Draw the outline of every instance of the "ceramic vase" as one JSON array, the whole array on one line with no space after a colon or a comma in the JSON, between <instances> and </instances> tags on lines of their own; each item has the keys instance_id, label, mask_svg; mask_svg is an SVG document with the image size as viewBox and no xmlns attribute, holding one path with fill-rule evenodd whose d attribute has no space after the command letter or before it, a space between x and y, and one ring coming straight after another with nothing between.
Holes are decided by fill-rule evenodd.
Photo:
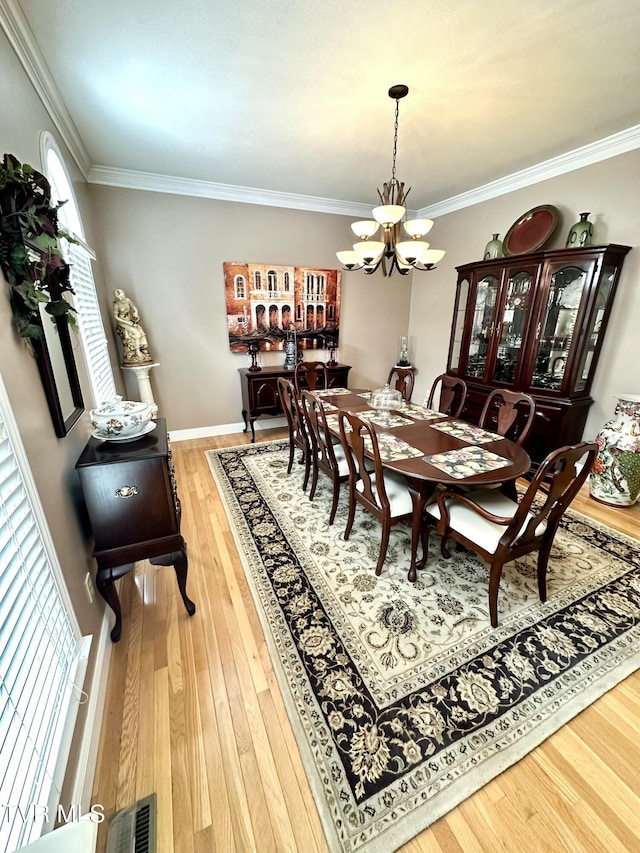
<instances>
[{"instance_id":1,"label":"ceramic vase","mask_svg":"<svg viewBox=\"0 0 640 853\"><path fill-rule=\"evenodd\" d=\"M571 229L568 235L566 243L566 248L574 248L585 247L592 244L593 230L593 224L586 218L590 215L589 212L580 213L580 221L575 224Z\"/></svg>"},{"instance_id":2,"label":"ceramic vase","mask_svg":"<svg viewBox=\"0 0 640 853\"><path fill-rule=\"evenodd\" d=\"M484 260L500 258L503 256L502 243L499 239L499 234L495 233L490 241L486 244L484 255Z\"/></svg>"},{"instance_id":3,"label":"ceramic vase","mask_svg":"<svg viewBox=\"0 0 640 853\"><path fill-rule=\"evenodd\" d=\"M629 507L635 503L640 493L640 395L627 394L617 396L618 402L615 409L615 416L604 425L596 439L599 449L589 480L589 488L591 497L600 502L617 507Z\"/></svg>"}]
</instances>

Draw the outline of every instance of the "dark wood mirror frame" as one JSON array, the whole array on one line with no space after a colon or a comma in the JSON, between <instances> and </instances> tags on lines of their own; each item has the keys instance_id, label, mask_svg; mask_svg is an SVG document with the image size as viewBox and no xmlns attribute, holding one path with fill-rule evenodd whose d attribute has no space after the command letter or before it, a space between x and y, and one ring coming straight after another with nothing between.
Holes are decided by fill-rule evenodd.
<instances>
[{"instance_id":1,"label":"dark wood mirror frame","mask_svg":"<svg viewBox=\"0 0 640 853\"><path fill-rule=\"evenodd\" d=\"M44 332L41 340L33 340L33 348L49 408L56 436L65 437L80 417L84 410L84 404L72 344L68 323L66 317L55 317L52 326L53 334L48 336ZM59 345L60 353L52 353L51 348ZM45 314L44 322L51 322L50 316ZM63 401L69 399L70 405L63 406Z\"/></svg>"}]
</instances>

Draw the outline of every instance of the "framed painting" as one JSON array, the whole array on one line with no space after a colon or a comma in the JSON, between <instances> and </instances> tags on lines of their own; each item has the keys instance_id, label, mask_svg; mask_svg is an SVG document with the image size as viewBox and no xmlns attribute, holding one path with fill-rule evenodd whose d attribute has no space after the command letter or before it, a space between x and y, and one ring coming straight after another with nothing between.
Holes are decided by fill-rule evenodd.
<instances>
[{"instance_id":1,"label":"framed painting","mask_svg":"<svg viewBox=\"0 0 640 853\"><path fill-rule=\"evenodd\" d=\"M249 342L257 342L261 351L285 350L286 332L295 331L299 349L322 349L337 348L339 333L341 270L251 263L223 262L224 273L228 330L231 351L246 353Z\"/></svg>"}]
</instances>

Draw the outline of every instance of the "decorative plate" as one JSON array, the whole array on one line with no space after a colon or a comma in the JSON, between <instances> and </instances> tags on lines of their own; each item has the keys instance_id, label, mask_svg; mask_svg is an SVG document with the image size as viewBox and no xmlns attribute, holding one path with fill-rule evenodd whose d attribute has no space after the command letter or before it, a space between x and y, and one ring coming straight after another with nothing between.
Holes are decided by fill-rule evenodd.
<instances>
[{"instance_id":1,"label":"decorative plate","mask_svg":"<svg viewBox=\"0 0 640 853\"><path fill-rule=\"evenodd\" d=\"M134 435L108 435L96 430L91 433L92 437L102 441L117 442L135 441L148 434L156 428L157 424L153 421L150 421L141 432Z\"/></svg>"},{"instance_id":2,"label":"decorative plate","mask_svg":"<svg viewBox=\"0 0 640 853\"><path fill-rule=\"evenodd\" d=\"M554 233L559 221L559 213L556 207L551 205L541 205L530 210L519 218L509 229L503 241L503 251L506 256L519 255L536 251L544 246Z\"/></svg>"}]
</instances>

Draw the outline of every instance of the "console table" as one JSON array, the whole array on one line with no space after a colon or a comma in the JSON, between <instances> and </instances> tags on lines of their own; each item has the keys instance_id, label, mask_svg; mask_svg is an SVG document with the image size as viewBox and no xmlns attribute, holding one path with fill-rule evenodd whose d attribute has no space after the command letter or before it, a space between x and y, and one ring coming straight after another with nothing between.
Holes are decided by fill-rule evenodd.
<instances>
[{"instance_id":1,"label":"console table","mask_svg":"<svg viewBox=\"0 0 640 853\"><path fill-rule=\"evenodd\" d=\"M244 432L250 427L252 436L251 441L255 443L255 433L254 424L256 419L262 415L284 415L278 392L277 381L280 376L293 381L295 370L277 366L264 367L259 371L251 371L247 368L239 368L242 392L242 414L245 425ZM327 366L329 377L329 387L347 387L349 372L352 366L340 364L333 366Z\"/></svg>"},{"instance_id":2,"label":"console table","mask_svg":"<svg viewBox=\"0 0 640 853\"><path fill-rule=\"evenodd\" d=\"M115 624L111 633L112 642L119 640L121 632L121 608L114 582L132 569L135 561L147 559L154 565L173 565L182 599L189 616L195 613L195 604L187 597L186 588L188 565L186 544L180 533L181 506L177 493L165 420L158 419L154 431L138 439L125 442L90 439L76 464L95 540L94 556L98 565L96 584L98 590L115 614Z\"/></svg>"}]
</instances>

